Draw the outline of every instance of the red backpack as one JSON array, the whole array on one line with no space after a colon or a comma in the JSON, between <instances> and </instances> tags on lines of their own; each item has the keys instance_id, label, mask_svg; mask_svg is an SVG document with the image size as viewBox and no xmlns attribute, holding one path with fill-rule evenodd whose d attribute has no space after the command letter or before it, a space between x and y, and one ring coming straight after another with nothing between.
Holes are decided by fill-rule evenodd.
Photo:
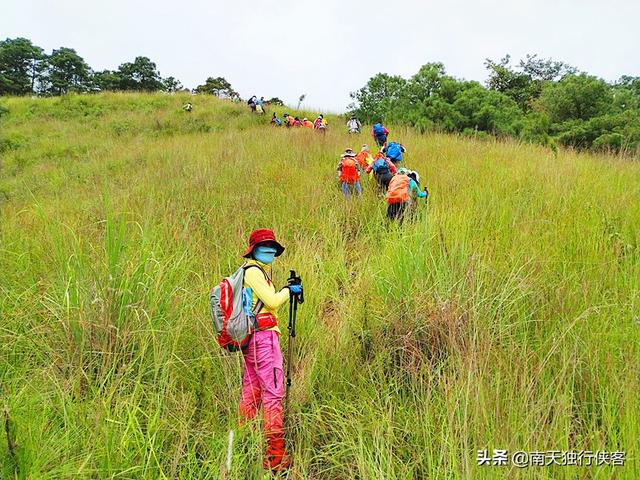
<instances>
[{"instance_id":1,"label":"red backpack","mask_svg":"<svg viewBox=\"0 0 640 480\"><path fill-rule=\"evenodd\" d=\"M341 173L340 177L341 181L348 183L355 183L359 178L355 157L347 156L342 158L341 165Z\"/></svg>"}]
</instances>

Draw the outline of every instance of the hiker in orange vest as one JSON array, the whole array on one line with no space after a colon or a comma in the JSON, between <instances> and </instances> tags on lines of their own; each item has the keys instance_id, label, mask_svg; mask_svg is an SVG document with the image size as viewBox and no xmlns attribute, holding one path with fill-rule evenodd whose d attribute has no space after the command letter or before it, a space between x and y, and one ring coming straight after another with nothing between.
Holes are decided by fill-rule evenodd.
<instances>
[{"instance_id":1,"label":"hiker in orange vest","mask_svg":"<svg viewBox=\"0 0 640 480\"><path fill-rule=\"evenodd\" d=\"M355 156L362 171L365 171L373 161L373 158L370 153L368 145L365 144L361 146L361 151Z\"/></svg>"},{"instance_id":2,"label":"hiker in orange vest","mask_svg":"<svg viewBox=\"0 0 640 480\"><path fill-rule=\"evenodd\" d=\"M312 122L305 117L303 120L302 125L303 123L303 127L313 129L314 127L314 126L313 122Z\"/></svg>"},{"instance_id":3,"label":"hiker in orange vest","mask_svg":"<svg viewBox=\"0 0 640 480\"><path fill-rule=\"evenodd\" d=\"M271 263L284 252L284 248L276 239L273 231L268 229L258 229L251 233L248 247L243 256L247 260L243 287L251 289L252 301L251 310L256 309L261 301L261 307L256 317L258 329L252 335L248 345L243 349L244 367L240 405L240 415L246 421L254 419L262 406L264 420L263 425L267 443L264 464L265 468L276 472L286 470L292 461L285 451L283 420L283 401L285 394L283 367L283 359L280 347L280 330L278 326L277 312L282 305L290 300L291 294L302 294L302 285L292 285L276 290L271 277Z\"/></svg>"},{"instance_id":4,"label":"hiker in orange vest","mask_svg":"<svg viewBox=\"0 0 640 480\"><path fill-rule=\"evenodd\" d=\"M343 154L337 168L339 175L339 179L341 183L341 189L346 198L350 198L355 192L356 197L361 197L360 172L354 152L348 147Z\"/></svg>"},{"instance_id":5,"label":"hiker in orange vest","mask_svg":"<svg viewBox=\"0 0 640 480\"><path fill-rule=\"evenodd\" d=\"M387 214L388 220L399 220L401 224L406 210L413 200L413 193L418 198L427 198L428 193L425 187L425 191L420 191L419 187L415 180L408 174L413 173L404 168L400 168L395 176L391 180L389 184L386 199L388 205Z\"/></svg>"}]
</instances>

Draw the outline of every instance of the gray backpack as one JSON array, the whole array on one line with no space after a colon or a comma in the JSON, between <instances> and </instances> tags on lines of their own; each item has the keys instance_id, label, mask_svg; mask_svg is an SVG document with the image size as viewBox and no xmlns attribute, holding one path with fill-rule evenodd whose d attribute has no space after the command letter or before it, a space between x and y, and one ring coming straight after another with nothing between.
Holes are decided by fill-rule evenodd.
<instances>
[{"instance_id":1,"label":"gray backpack","mask_svg":"<svg viewBox=\"0 0 640 480\"><path fill-rule=\"evenodd\" d=\"M244 276L247 269L252 267L261 268L256 265L244 265L230 276L225 278L220 284L212 288L210 292L210 310L213 323L217 336L217 342L223 348L232 352L240 350L247 346L252 334L257 328L256 316L263 306L263 302L259 300L252 310L252 292L250 288L244 288Z\"/></svg>"}]
</instances>

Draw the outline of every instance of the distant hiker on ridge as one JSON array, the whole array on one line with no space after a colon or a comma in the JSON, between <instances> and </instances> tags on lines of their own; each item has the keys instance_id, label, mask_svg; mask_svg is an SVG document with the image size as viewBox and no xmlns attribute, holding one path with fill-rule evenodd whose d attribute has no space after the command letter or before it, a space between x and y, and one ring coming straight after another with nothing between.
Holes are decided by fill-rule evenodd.
<instances>
[{"instance_id":1,"label":"distant hiker on ridge","mask_svg":"<svg viewBox=\"0 0 640 480\"><path fill-rule=\"evenodd\" d=\"M262 114L265 112L264 107L264 97L261 97L260 99L256 101L256 112L260 114Z\"/></svg>"},{"instance_id":2,"label":"distant hiker on ridge","mask_svg":"<svg viewBox=\"0 0 640 480\"><path fill-rule=\"evenodd\" d=\"M350 120L347 123L348 132L351 134L359 134L361 130L361 124L358 119L354 116L351 116Z\"/></svg>"},{"instance_id":3,"label":"distant hiker on ridge","mask_svg":"<svg viewBox=\"0 0 640 480\"><path fill-rule=\"evenodd\" d=\"M254 112L256 111L256 106L257 98L254 94L247 102L247 103L253 113Z\"/></svg>"},{"instance_id":4,"label":"distant hiker on ridge","mask_svg":"<svg viewBox=\"0 0 640 480\"><path fill-rule=\"evenodd\" d=\"M328 123L322 114L321 114L315 119L314 124L314 128L323 133L325 133L328 126Z\"/></svg>"}]
</instances>

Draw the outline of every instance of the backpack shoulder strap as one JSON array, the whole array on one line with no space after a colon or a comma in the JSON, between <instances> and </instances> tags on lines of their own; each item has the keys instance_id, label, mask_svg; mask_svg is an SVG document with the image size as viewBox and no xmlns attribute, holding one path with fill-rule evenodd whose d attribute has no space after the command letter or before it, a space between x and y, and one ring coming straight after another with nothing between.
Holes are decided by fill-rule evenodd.
<instances>
[{"instance_id":1,"label":"backpack shoulder strap","mask_svg":"<svg viewBox=\"0 0 640 480\"><path fill-rule=\"evenodd\" d=\"M245 273L249 269L254 267L259 269L263 274L268 283L271 281L264 269L258 265L253 264L247 265L246 264L241 267ZM257 316L260 311L264 307L264 303L259 297L252 311L254 317Z\"/></svg>"},{"instance_id":2,"label":"backpack shoulder strap","mask_svg":"<svg viewBox=\"0 0 640 480\"><path fill-rule=\"evenodd\" d=\"M267 281L271 281L270 277L268 275L264 269L258 265L254 264L246 264L241 267L244 271L245 271L251 268L257 268L262 272L264 276Z\"/></svg>"}]
</instances>

